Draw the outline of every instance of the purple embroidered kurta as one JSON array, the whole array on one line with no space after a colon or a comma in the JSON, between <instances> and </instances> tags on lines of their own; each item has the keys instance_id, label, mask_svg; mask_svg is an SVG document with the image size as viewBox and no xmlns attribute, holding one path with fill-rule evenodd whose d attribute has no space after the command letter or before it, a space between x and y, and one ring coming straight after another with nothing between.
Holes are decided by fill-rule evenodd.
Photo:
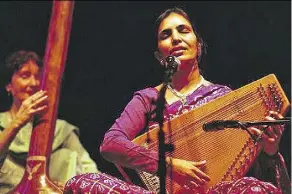
<instances>
[{"instance_id":1,"label":"purple embroidered kurta","mask_svg":"<svg viewBox=\"0 0 292 194\"><path fill-rule=\"evenodd\" d=\"M152 102L156 100L158 96L158 91L154 88L146 88L135 93L132 99L125 108L120 117L115 122L111 128L105 134L104 139L100 148L101 153L104 158L110 161L129 168L136 169L152 173L156 173L158 168L158 152L146 149L131 142L134 138L140 134L143 134L147 128L146 124L152 125L153 123L149 122L147 115L155 109L155 105ZM187 102L185 106L182 106L181 102L177 101L171 104L167 104L164 118L170 119L190 110L213 100L230 92L232 90L226 86L214 84L206 81L191 94L187 96ZM277 158L271 162L269 158L261 159L255 163L257 172L254 176L262 180L270 181L271 182L280 188L283 187L283 182L280 181L281 177L279 174L284 173L285 187L289 186L289 180L284 162L280 154ZM265 172L267 171L266 165L269 165L269 173ZM268 164L274 163L272 167Z\"/></svg>"},{"instance_id":2,"label":"purple embroidered kurta","mask_svg":"<svg viewBox=\"0 0 292 194\"><path fill-rule=\"evenodd\" d=\"M147 114L156 109L152 102L152 101L157 99L158 95L158 91L154 88L146 88L146 89L136 92L132 100L128 104L119 118L115 122L113 126L106 132L103 143L100 148L102 155L108 160L126 167L137 169L152 173L156 173L158 165L158 153L155 151L148 150L131 142L138 134L145 132L147 120ZM187 96L187 108L190 109L208 102L231 91L228 87L219 85L212 84L207 86L203 85L193 92L191 95ZM172 117L178 114L178 112L181 106L181 102L178 101L166 106L167 112Z\"/></svg>"}]
</instances>

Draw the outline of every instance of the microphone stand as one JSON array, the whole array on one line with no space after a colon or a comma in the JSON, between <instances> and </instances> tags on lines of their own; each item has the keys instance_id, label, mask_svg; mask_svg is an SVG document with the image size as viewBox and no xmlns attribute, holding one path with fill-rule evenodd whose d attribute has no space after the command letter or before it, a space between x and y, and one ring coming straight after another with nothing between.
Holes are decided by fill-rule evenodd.
<instances>
[{"instance_id":1,"label":"microphone stand","mask_svg":"<svg viewBox=\"0 0 292 194\"><path fill-rule=\"evenodd\" d=\"M165 99L165 95L168 83L169 84L171 84L172 80L172 78L177 69L178 64L174 63L174 59L169 59L169 68L166 68L163 80L163 84L161 89L159 92L158 98L156 104L156 115L155 119L158 123L159 125L158 137L159 143L158 147L159 151L158 172L160 184L160 194L166 194L166 174L167 170L166 167L165 154L166 152L170 152L174 149L172 144L165 144L165 134L163 130L163 121L164 115L163 113L165 108L165 104L166 100Z\"/></svg>"},{"instance_id":2,"label":"microphone stand","mask_svg":"<svg viewBox=\"0 0 292 194\"><path fill-rule=\"evenodd\" d=\"M248 130L249 127L260 126L266 125L267 126L279 125L290 124L291 120L291 118L290 117L286 117L281 119L270 121L248 121L228 120L215 120L208 123L204 123L203 126L203 128L205 131L222 130L226 128L240 128L243 130L247 131L253 140L254 143L258 142L258 141L261 137L261 135L257 137L253 137L255 136Z\"/></svg>"},{"instance_id":3,"label":"microphone stand","mask_svg":"<svg viewBox=\"0 0 292 194\"><path fill-rule=\"evenodd\" d=\"M269 126L278 125L290 124L290 118L282 118L284 119L280 119L273 121L260 121L250 122L246 122L236 121L238 125L241 129L246 130L250 135L253 140L254 144L256 144L259 140L261 137L261 133L258 137L254 137L248 129L248 127L258 126L265 125ZM261 131L263 133L265 129Z\"/></svg>"},{"instance_id":4,"label":"microphone stand","mask_svg":"<svg viewBox=\"0 0 292 194\"><path fill-rule=\"evenodd\" d=\"M166 167L165 154L167 150L167 147L165 143L165 134L162 128L163 128L163 115L165 103L165 93L167 88L167 84L163 84L162 88L159 93L159 96L157 100L156 109L156 120L159 124L158 138L159 142L158 146L159 152L158 171L160 186L160 194L166 194L166 185L165 187L166 181Z\"/></svg>"}]
</instances>

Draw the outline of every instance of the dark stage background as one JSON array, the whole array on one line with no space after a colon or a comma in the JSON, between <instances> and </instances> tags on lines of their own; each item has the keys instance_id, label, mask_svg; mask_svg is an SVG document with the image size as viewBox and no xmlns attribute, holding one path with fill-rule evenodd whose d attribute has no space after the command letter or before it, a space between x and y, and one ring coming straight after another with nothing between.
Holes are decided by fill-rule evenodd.
<instances>
[{"instance_id":1,"label":"dark stage background","mask_svg":"<svg viewBox=\"0 0 292 194\"><path fill-rule=\"evenodd\" d=\"M131 98L134 91L145 87L158 85L162 73L158 63L155 59L153 53L156 47L156 41L154 37L154 22L156 18L164 9L175 5L184 7L197 24L198 30L209 46L204 62L201 67L205 78L214 82L227 85L235 89L271 73L276 74L290 101L291 87L291 6L289 1L245 2L154 2L85 2L77 1L75 5L71 35L65 72L59 104L59 117L65 119L75 125L79 126L81 131L81 140L102 171L118 176L121 176L112 164L102 159L99 153L99 146L105 132L113 123ZM43 56L44 54L52 3L44 1L45 2L0 2L0 35L1 39L0 50L1 63L8 54L19 49L33 50ZM287 128L281 143L281 150L287 162L290 171L291 140L290 127ZM7 108L8 99L5 94L1 91L1 110Z\"/></svg>"}]
</instances>

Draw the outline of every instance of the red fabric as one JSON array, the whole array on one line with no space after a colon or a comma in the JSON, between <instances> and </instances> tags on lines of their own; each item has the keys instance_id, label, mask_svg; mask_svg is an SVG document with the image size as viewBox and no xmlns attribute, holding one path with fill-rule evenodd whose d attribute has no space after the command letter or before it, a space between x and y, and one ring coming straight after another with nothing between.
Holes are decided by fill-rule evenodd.
<instances>
[{"instance_id":1,"label":"red fabric","mask_svg":"<svg viewBox=\"0 0 292 194\"><path fill-rule=\"evenodd\" d=\"M253 193L258 194L281 194L282 192L276 187L272 184L268 182L264 182L252 177L246 177L230 182L221 182L210 189L209 190L208 194L249 194Z\"/></svg>"},{"instance_id":2,"label":"red fabric","mask_svg":"<svg viewBox=\"0 0 292 194\"><path fill-rule=\"evenodd\" d=\"M138 186L131 184L130 184L112 176L108 175L104 173L85 173L87 174L78 175L68 180L65 186L64 193L65 194L81 194L85 193L96 194L106 194L110 193L121 194L154 194L154 193L146 190Z\"/></svg>"}]
</instances>

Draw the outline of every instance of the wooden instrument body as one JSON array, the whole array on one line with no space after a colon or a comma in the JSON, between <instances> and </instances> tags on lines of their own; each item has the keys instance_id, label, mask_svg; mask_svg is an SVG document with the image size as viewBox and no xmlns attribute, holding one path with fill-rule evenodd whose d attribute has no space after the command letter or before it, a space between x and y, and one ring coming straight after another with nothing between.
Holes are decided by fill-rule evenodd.
<instances>
[{"instance_id":1,"label":"wooden instrument body","mask_svg":"<svg viewBox=\"0 0 292 194\"><path fill-rule=\"evenodd\" d=\"M60 89L60 85L67 55L67 51L71 27L74 4L74 1L53 1L53 5L45 54L43 75L41 85L41 89L48 92L49 106L47 111L40 116L34 126L30 142L30 146L26 166L25 173L21 181L14 190L9 193L19 193L23 194L27 193L31 194L38 193L63 193L60 189L51 182L48 176L48 171L49 161L52 149L52 144L54 136L58 104Z\"/></svg>"},{"instance_id":2,"label":"wooden instrument body","mask_svg":"<svg viewBox=\"0 0 292 194\"><path fill-rule=\"evenodd\" d=\"M284 115L287 111L290 105L288 100L275 75L271 74L262 78L243 87L233 91L208 103L192 110L168 122L164 122L163 129L166 135L166 142L170 135L175 148L171 155L168 153L167 155L177 158L193 161L198 161L207 160L205 171L211 178L211 181L207 183L205 187L198 192L204 193L209 188L222 181L229 181L239 179L245 175L262 149L259 144L255 144L250 136L245 130L228 128L222 130L204 131L202 127L204 123L216 120L229 120L250 121L263 120L270 110L278 111ZM148 134L151 140L150 144L146 144L147 134L143 134L132 141L137 144L153 150L158 150L158 135L159 127L150 130ZM148 173L142 172L137 172L148 189L157 192L159 189L159 179ZM183 192L184 188L173 181L168 177L166 181L166 187L168 192L179 193ZM172 134L169 133L168 127L171 127Z\"/></svg>"}]
</instances>

